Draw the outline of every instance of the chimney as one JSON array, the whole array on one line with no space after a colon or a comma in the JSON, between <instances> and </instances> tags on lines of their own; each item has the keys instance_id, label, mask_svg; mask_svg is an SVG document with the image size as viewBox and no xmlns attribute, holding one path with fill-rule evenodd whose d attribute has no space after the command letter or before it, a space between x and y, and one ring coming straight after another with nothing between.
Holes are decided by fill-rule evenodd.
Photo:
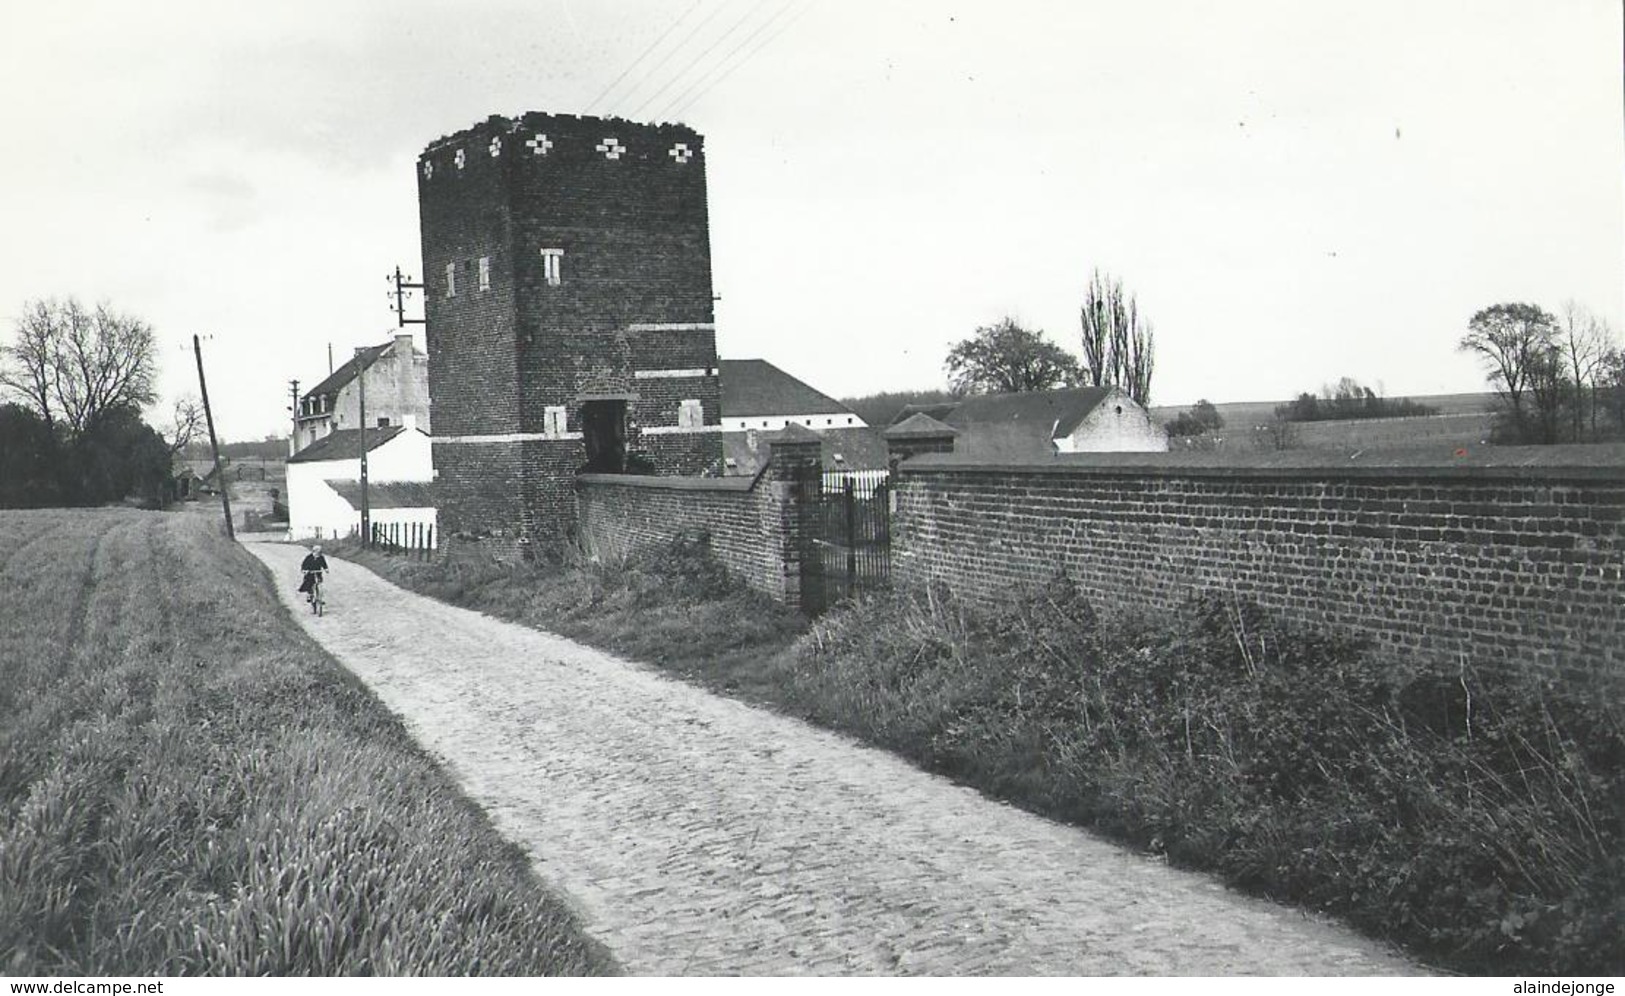
<instances>
[{"instance_id":1,"label":"chimney","mask_svg":"<svg viewBox=\"0 0 1625 996\"><path fill-rule=\"evenodd\" d=\"M417 429L417 424L415 414L406 413L401 416L401 424L405 431L410 432Z\"/></svg>"},{"instance_id":2,"label":"chimney","mask_svg":"<svg viewBox=\"0 0 1625 996\"><path fill-rule=\"evenodd\" d=\"M409 332L394 334L394 349L397 356L409 362L413 355L413 335Z\"/></svg>"}]
</instances>

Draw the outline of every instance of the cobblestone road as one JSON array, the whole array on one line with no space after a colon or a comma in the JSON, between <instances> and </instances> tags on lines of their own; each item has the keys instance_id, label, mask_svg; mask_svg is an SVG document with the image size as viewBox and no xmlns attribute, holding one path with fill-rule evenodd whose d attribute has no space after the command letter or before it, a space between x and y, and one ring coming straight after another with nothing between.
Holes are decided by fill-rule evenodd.
<instances>
[{"instance_id":1,"label":"cobblestone road","mask_svg":"<svg viewBox=\"0 0 1625 996\"><path fill-rule=\"evenodd\" d=\"M329 614L318 620L294 600L298 547L249 544L271 568L286 601L316 639L372 687L532 860L539 875L574 902L591 932L609 946L630 972L641 974L1416 974L1418 966L1339 927L1230 892L1202 876L1180 872L1087 835L1000 804L833 734L720 697L580 645L406 592L349 563L333 562Z\"/></svg>"}]
</instances>

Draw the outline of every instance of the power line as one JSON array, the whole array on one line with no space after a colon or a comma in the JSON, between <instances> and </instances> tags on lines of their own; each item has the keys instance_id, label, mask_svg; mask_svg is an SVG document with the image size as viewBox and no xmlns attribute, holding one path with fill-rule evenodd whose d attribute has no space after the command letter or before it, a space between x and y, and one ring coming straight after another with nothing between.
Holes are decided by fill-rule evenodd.
<instances>
[{"instance_id":1,"label":"power line","mask_svg":"<svg viewBox=\"0 0 1625 996\"><path fill-rule=\"evenodd\" d=\"M808 0L803 6L776 31L753 48L741 59L733 64L714 81L708 85L688 101L670 113L674 120L690 107L723 82L738 69L749 62L755 55L782 35L813 7L817 0ZM781 9L780 14L794 6L795 0L791 2Z\"/></svg>"},{"instance_id":2,"label":"power line","mask_svg":"<svg viewBox=\"0 0 1625 996\"><path fill-rule=\"evenodd\" d=\"M609 85L584 107L583 114L588 113L601 101L641 62L657 47L684 21L700 6L702 0L696 0L657 37L654 42L635 58Z\"/></svg>"},{"instance_id":3,"label":"power line","mask_svg":"<svg viewBox=\"0 0 1625 996\"><path fill-rule=\"evenodd\" d=\"M727 5L726 0L721 4L713 9L710 13L690 30L674 47L670 49L637 81L633 85L633 92L642 83L659 71L677 52L684 48L693 37L716 17ZM620 102L624 104L632 99L630 91Z\"/></svg>"},{"instance_id":4,"label":"power line","mask_svg":"<svg viewBox=\"0 0 1625 996\"><path fill-rule=\"evenodd\" d=\"M714 40L704 51L647 98L632 112L632 116L636 116L657 99L669 88L679 80L691 69L699 65L721 45L735 34L762 6L762 0L757 1L725 32Z\"/></svg>"},{"instance_id":5,"label":"power line","mask_svg":"<svg viewBox=\"0 0 1625 996\"><path fill-rule=\"evenodd\" d=\"M772 16L758 26L756 30L733 48L705 74L695 80L662 109L660 116L672 115L674 108L686 109L693 101L684 102L702 83L706 87L694 99L696 100L716 84L712 81L718 72L726 69L722 76L716 78L714 82L720 82L734 67L729 65L734 56L777 22L796 4L797 0L787 0ZM743 61L747 61L761 46L757 46Z\"/></svg>"}]
</instances>

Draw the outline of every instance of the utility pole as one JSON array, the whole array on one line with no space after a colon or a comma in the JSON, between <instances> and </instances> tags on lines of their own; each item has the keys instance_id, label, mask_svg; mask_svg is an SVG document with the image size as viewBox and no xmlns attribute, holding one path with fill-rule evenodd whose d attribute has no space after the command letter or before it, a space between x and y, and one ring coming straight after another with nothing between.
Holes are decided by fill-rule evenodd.
<instances>
[{"instance_id":1,"label":"utility pole","mask_svg":"<svg viewBox=\"0 0 1625 996\"><path fill-rule=\"evenodd\" d=\"M220 489L227 536L234 541L235 537L229 500L229 492L221 463L215 428L206 385L199 336L194 334L193 343L202 400L205 411L214 463L214 469Z\"/></svg>"},{"instance_id":2,"label":"utility pole","mask_svg":"<svg viewBox=\"0 0 1625 996\"><path fill-rule=\"evenodd\" d=\"M364 364L358 364L357 382L359 387L359 417L360 463L359 479L361 496L361 530L363 548L371 545L371 522L368 489L367 423L366 406L365 381L366 368Z\"/></svg>"},{"instance_id":3,"label":"utility pole","mask_svg":"<svg viewBox=\"0 0 1625 996\"><path fill-rule=\"evenodd\" d=\"M414 324L426 324L426 318L409 319L405 317L404 302L407 296L407 291L424 289L425 284L421 282L410 282L410 276L403 273L397 264L392 275L385 278L394 285L391 294L394 300L392 309L396 314L399 328Z\"/></svg>"},{"instance_id":4,"label":"utility pole","mask_svg":"<svg viewBox=\"0 0 1625 996\"><path fill-rule=\"evenodd\" d=\"M294 379L289 382L292 396L292 406L289 410L292 414L293 424L289 447L289 457L297 453L297 440L298 424L300 413L300 406L299 383L298 379Z\"/></svg>"}]
</instances>

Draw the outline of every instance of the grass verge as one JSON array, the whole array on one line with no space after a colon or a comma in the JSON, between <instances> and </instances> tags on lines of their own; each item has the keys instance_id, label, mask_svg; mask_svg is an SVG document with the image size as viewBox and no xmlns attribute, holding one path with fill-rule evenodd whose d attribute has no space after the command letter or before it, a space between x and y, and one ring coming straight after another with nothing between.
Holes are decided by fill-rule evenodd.
<instances>
[{"instance_id":1,"label":"grass verge","mask_svg":"<svg viewBox=\"0 0 1625 996\"><path fill-rule=\"evenodd\" d=\"M0 513L0 596L8 614L0 639L0 968L11 975L467 975L608 974L617 970L606 953L581 933L568 909L541 889L522 854L505 842L374 697L311 642L279 606L263 567L197 517L113 510Z\"/></svg>"},{"instance_id":2,"label":"grass verge","mask_svg":"<svg viewBox=\"0 0 1625 996\"><path fill-rule=\"evenodd\" d=\"M1400 671L1375 663L1360 645L1278 623L1246 604L1210 595L1169 616L1099 615L1064 578L997 608L968 606L938 592L887 594L842 607L812 625L730 583L694 540L623 563L543 567L411 562L364 550L355 558L410 588L631 655L708 685L838 729L1032 811L1100 830L1259 894L1332 913L1441 965L1473 974L1620 974L1625 968L1625 717L1617 680L1584 687L1497 672Z\"/></svg>"}]
</instances>

